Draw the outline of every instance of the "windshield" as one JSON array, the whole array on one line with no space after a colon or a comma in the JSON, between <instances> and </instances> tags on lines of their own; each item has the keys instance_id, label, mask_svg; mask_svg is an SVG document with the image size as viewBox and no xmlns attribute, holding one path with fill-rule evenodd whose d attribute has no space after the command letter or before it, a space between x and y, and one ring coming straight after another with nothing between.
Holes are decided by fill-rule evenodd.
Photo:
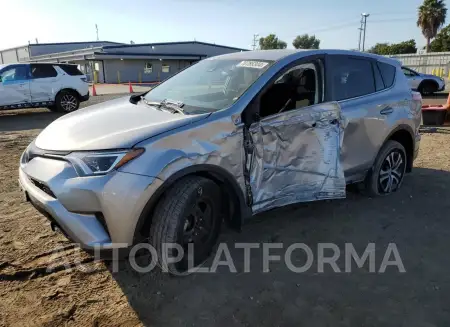
<instances>
[{"instance_id":1,"label":"windshield","mask_svg":"<svg viewBox=\"0 0 450 327\"><path fill-rule=\"evenodd\" d=\"M175 101L183 103L183 109L187 114L192 113L211 112L223 109L229 107L265 72L272 62L271 61L251 60L231 60L211 59L201 61L190 67L164 82L147 93L144 99L150 102L160 102L166 100Z\"/></svg>"}]
</instances>

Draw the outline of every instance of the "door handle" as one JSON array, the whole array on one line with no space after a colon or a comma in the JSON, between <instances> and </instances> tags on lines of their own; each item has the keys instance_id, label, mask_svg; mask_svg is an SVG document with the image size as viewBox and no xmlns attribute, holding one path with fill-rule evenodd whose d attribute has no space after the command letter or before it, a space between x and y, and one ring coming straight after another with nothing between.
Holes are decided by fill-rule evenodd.
<instances>
[{"instance_id":1,"label":"door handle","mask_svg":"<svg viewBox=\"0 0 450 327\"><path fill-rule=\"evenodd\" d=\"M385 115L391 114L394 111L392 107L388 106L386 107L381 110L380 109L380 114Z\"/></svg>"}]
</instances>

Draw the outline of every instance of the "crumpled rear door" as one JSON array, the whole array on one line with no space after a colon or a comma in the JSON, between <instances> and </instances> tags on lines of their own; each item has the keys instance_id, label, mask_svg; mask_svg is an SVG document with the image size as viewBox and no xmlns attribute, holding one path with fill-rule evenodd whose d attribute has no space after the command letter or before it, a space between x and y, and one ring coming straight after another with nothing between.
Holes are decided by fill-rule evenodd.
<instances>
[{"instance_id":1,"label":"crumpled rear door","mask_svg":"<svg viewBox=\"0 0 450 327\"><path fill-rule=\"evenodd\" d=\"M250 126L248 135L252 137L250 141L252 145L250 177L252 208L254 213L293 203L336 198L344 198L346 194L345 189L346 185L342 166L340 162L340 151L344 134L345 122L341 115L340 105L336 102L330 102L293 110L264 118Z\"/></svg>"}]
</instances>

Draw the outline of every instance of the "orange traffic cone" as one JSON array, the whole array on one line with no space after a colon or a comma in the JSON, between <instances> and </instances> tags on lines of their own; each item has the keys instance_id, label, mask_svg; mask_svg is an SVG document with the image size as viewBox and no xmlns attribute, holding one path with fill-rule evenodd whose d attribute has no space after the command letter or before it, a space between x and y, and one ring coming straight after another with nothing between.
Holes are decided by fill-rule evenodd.
<instances>
[{"instance_id":1,"label":"orange traffic cone","mask_svg":"<svg viewBox=\"0 0 450 327\"><path fill-rule=\"evenodd\" d=\"M97 96L95 85L95 83L93 83L92 88L92 96Z\"/></svg>"},{"instance_id":2,"label":"orange traffic cone","mask_svg":"<svg viewBox=\"0 0 450 327\"><path fill-rule=\"evenodd\" d=\"M445 103L445 107L448 111L450 108L450 93L449 93L446 104Z\"/></svg>"},{"instance_id":3,"label":"orange traffic cone","mask_svg":"<svg viewBox=\"0 0 450 327\"><path fill-rule=\"evenodd\" d=\"M130 80L129 83L129 93L134 93Z\"/></svg>"}]
</instances>

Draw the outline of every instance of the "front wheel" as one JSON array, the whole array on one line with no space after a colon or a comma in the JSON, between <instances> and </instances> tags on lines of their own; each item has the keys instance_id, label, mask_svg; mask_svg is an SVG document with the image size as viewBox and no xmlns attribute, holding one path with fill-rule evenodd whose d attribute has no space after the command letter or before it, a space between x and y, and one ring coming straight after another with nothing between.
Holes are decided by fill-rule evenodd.
<instances>
[{"instance_id":1,"label":"front wheel","mask_svg":"<svg viewBox=\"0 0 450 327\"><path fill-rule=\"evenodd\" d=\"M398 190L402 184L406 170L407 160L406 152L402 144L396 141L388 140L381 149L370 172L369 172L364 183L364 191L370 196L381 196L388 195Z\"/></svg>"},{"instance_id":2,"label":"front wheel","mask_svg":"<svg viewBox=\"0 0 450 327\"><path fill-rule=\"evenodd\" d=\"M58 111L62 112L67 113L77 110L79 108L80 102L78 96L72 91L61 91L56 97L55 102L56 108L57 106Z\"/></svg>"},{"instance_id":3,"label":"front wheel","mask_svg":"<svg viewBox=\"0 0 450 327\"><path fill-rule=\"evenodd\" d=\"M210 255L219 235L222 220L221 209L221 193L218 185L209 179L196 176L184 178L175 184L164 196L157 205L150 230L150 243L156 250L157 258L163 268L174 274L185 272L188 268L197 266L204 262ZM180 254L177 249L172 248L173 244L177 244L182 251L182 258L178 262L170 263L167 258L167 251L169 257L176 257ZM170 251L165 250L169 247Z\"/></svg>"}]
</instances>

